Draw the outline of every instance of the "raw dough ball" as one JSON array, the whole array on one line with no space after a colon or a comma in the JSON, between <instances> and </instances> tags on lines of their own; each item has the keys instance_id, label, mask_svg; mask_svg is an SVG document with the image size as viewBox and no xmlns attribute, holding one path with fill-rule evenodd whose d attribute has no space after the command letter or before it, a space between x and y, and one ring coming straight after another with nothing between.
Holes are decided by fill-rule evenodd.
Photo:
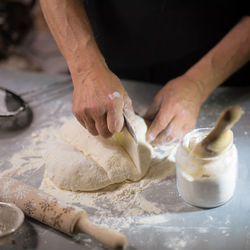
<instances>
[{"instance_id":1,"label":"raw dough ball","mask_svg":"<svg viewBox=\"0 0 250 250\"><path fill-rule=\"evenodd\" d=\"M146 173L150 165L152 152L152 148L145 140L145 135L147 128L143 118L137 117L134 125L136 132L138 141L138 145L135 151L138 156L139 162L136 166L124 148L129 147L132 142L128 140L125 145L121 145L116 138L116 135L108 139L104 139L98 136L93 136L83 127L79 123L76 119L72 119L64 124L60 131L61 142L56 142L50 145L45 156L46 160L46 167L48 176L58 187L69 190L76 191L85 191L98 190L111 184L118 183L128 180L136 181L142 178ZM126 130L120 133L127 134Z\"/></svg>"},{"instance_id":2,"label":"raw dough ball","mask_svg":"<svg viewBox=\"0 0 250 250\"><path fill-rule=\"evenodd\" d=\"M67 143L63 142L57 142L49 144L48 150L46 156L46 161L47 173L49 177L55 184L61 188L74 191L83 190L93 190L93 182L95 189L99 189L106 186L110 184L109 178L105 170L89 157L85 156L84 154L77 150L75 150L73 146Z\"/></svg>"}]
</instances>

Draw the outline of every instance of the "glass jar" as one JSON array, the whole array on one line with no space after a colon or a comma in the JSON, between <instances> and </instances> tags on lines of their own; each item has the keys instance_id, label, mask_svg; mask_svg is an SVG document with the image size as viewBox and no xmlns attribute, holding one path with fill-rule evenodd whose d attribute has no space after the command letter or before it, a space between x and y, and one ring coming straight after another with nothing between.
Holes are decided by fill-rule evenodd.
<instances>
[{"instance_id":1,"label":"glass jar","mask_svg":"<svg viewBox=\"0 0 250 250\"><path fill-rule=\"evenodd\" d=\"M181 196L184 200L192 205L200 207L208 208L220 206L232 198L234 193L237 179L238 157L236 146L232 144L220 154L216 156L207 158L200 158L191 154L192 149L211 131L211 128L204 128L200 129L195 129L186 135L182 140L177 150L176 157L176 169L177 187Z\"/></svg>"}]
</instances>

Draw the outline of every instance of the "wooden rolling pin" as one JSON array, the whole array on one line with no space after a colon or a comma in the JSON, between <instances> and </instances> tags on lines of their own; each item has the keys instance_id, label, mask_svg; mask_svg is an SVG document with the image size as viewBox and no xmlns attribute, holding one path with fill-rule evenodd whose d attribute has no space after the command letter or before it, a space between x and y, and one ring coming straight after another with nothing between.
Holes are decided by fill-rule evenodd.
<instances>
[{"instance_id":1,"label":"wooden rolling pin","mask_svg":"<svg viewBox=\"0 0 250 250\"><path fill-rule=\"evenodd\" d=\"M86 233L90 235L107 246L113 248L118 249L116 248L123 249L127 247L127 238L122 234L97 225L92 223L87 219L88 215L83 209L64 203L56 199L56 198L25 184L12 178L6 177L0 177L0 201L13 203L17 206L27 215L64 233L71 235L79 233Z\"/></svg>"}]
</instances>

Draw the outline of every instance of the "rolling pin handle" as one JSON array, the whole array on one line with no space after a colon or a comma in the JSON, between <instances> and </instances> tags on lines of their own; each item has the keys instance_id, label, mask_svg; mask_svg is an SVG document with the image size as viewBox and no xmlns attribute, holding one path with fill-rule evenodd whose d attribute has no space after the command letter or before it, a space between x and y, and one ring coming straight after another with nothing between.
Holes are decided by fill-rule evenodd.
<instances>
[{"instance_id":1,"label":"rolling pin handle","mask_svg":"<svg viewBox=\"0 0 250 250\"><path fill-rule=\"evenodd\" d=\"M101 242L105 245L110 247L114 249L125 249L127 246L128 242L126 236L121 233L116 232L112 231L107 228L91 223L87 218L81 217L77 223L75 227L75 233L86 233L90 235L94 238Z\"/></svg>"}]
</instances>

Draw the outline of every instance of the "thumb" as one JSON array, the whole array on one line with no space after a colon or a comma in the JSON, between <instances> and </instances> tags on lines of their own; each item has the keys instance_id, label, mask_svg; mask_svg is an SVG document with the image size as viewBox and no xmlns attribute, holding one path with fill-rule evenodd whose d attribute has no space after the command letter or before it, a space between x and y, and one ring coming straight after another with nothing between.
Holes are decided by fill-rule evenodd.
<instances>
[{"instance_id":1,"label":"thumb","mask_svg":"<svg viewBox=\"0 0 250 250\"><path fill-rule=\"evenodd\" d=\"M123 111L123 101L119 102L115 104L117 105L113 105L115 106L111 108L107 114L107 122L108 128L111 133L112 134L116 132L120 132L122 129L124 124Z\"/></svg>"}]
</instances>

